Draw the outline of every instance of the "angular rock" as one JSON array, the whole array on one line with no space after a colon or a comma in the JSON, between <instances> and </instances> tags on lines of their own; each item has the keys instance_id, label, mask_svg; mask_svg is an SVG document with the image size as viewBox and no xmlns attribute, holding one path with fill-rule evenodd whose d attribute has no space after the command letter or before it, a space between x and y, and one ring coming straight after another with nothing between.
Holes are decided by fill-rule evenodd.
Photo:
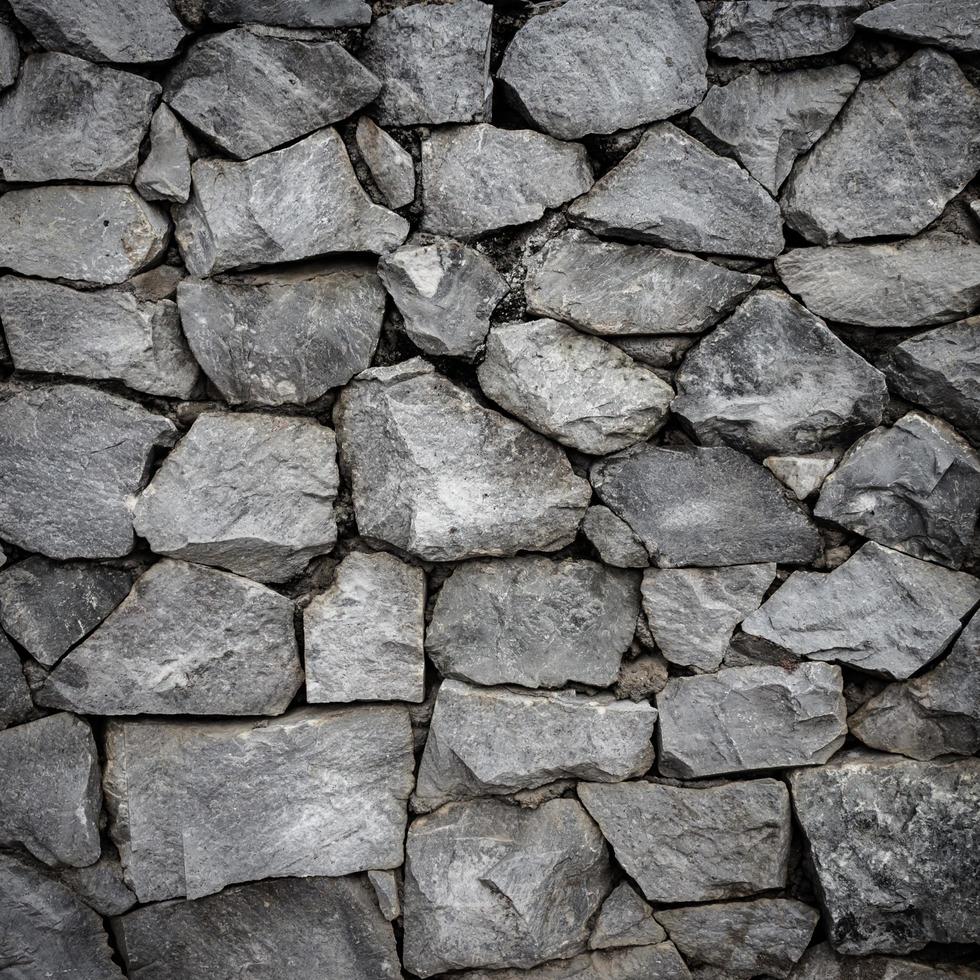
<instances>
[{"instance_id":1,"label":"angular rock","mask_svg":"<svg viewBox=\"0 0 980 980\"><path fill-rule=\"evenodd\" d=\"M165 98L174 111L231 156L240 159L252 157L345 118L372 100L381 91L381 83L339 44L265 35L242 28L204 36L193 44L168 76Z\"/></svg>"},{"instance_id":2,"label":"angular rock","mask_svg":"<svg viewBox=\"0 0 980 980\"><path fill-rule=\"evenodd\" d=\"M537 127L558 138L572 140L591 133L606 134L675 115L698 104L706 90L706 25L694 0L644 2L640 0L617 0L599 9L587 0L575 0L534 16L513 36L496 76L513 104Z\"/></svg>"},{"instance_id":3,"label":"angular rock","mask_svg":"<svg viewBox=\"0 0 980 980\"><path fill-rule=\"evenodd\" d=\"M714 671L720 666L735 627L750 613L757 609L776 574L775 563L741 565L725 568L648 568L644 573L642 585L643 605L652 634L663 656L672 663L702 671Z\"/></svg>"},{"instance_id":4,"label":"angular rock","mask_svg":"<svg viewBox=\"0 0 980 980\"><path fill-rule=\"evenodd\" d=\"M333 877L373 868L394 868L402 862L407 798L414 782L411 728L407 710L396 705L330 709L302 708L277 719L208 722L160 721L113 722L108 726L105 786L112 830L129 883L142 903L183 895L194 898L219 891L228 884L269 877L327 875Z\"/></svg>"},{"instance_id":5,"label":"angular rock","mask_svg":"<svg viewBox=\"0 0 980 980\"><path fill-rule=\"evenodd\" d=\"M600 827L624 870L636 881L649 901L673 903L740 897L785 885L791 833L789 794L783 784L771 778L730 783L707 788L675 787L645 782L610 784L579 783L578 796Z\"/></svg>"},{"instance_id":6,"label":"angular rock","mask_svg":"<svg viewBox=\"0 0 980 980\"><path fill-rule=\"evenodd\" d=\"M408 831L404 907L404 967L415 976L428 977L450 968L515 966L525 969L553 958L570 956L585 949L591 919L609 888L611 876L606 845L594 823L575 800L551 800L535 810L521 810L493 800L449 805L412 823Z\"/></svg>"},{"instance_id":7,"label":"angular rock","mask_svg":"<svg viewBox=\"0 0 980 980\"><path fill-rule=\"evenodd\" d=\"M829 940L840 953L859 955L878 952L905 952L921 948L929 942L977 942L980 937L980 893L975 886L980 870L980 759L917 762L899 757L859 751L846 753L824 767L794 771L789 777L796 816L807 839L819 886Z\"/></svg>"},{"instance_id":8,"label":"angular rock","mask_svg":"<svg viewBox=\"0 0 980 980\"><path fill-rule=\"evenodd\" d=\"M819 549L819 533L806 514L788 501L772 474L740 453L727 448L657 447L649 444L633 447L607 459L597 461L591 468L591 479L600 500L627 522L644 544L655 563L667 568L687 565L724 566L774 561L800 564L814 559Z\"/></svg>"},{"instance_id":9,"label":"angular rock","mask_svg":"<svg viewBox=\"0 0 980 980\"><path fill-rule=\"evenodd\" d=\"M548 208L554 208L586 192L593 185L593 175L585 149L578 144L562 142L530 130L507 130L483 124L436 129L422 142L423 230L467 239L491 230L538 220Z\"/></svg>"},{"instance_id":10,"label":"angular rock","mask_svg":"<svg viewBox=\"0 0 980 980\"><path fill-rule=\"evenodd\" d=\"M667 937L663 929L653 916L651 908L636 892L628 882L622 882L610 894L604 902L596 921L589 943L590 949L600 949L661 944Z\"/></svg>"},{"instance_id":11,"label":"angular rock","mask_svg":"<svg viewBox=\"0 0 980 980\"><path fill-rule=\"evenodd\" d=\"M145 200L160 200L177 203L184 203L189 199L191 188L191 144L179 121L165 104L161 103L153 114L150 126L150 151L136 172L135 187Z\"/></svg>"},{"instance_id":12,"label":"angular rock","mask_svg":"<svg viewBox=\"0 0 980 980\"><path fill-rule=\"evenodd\" d=\"M392 927L382 918L370 889L362 878L284 878L242 885L193 901L173 901L141 907L112 922L113 931L129 973L145 980L205 980L221 975L277 977L290 973L298 977L334 977L349 980L392 980L402 977Z\"/></svg>"},{"instance_id":13,"label":"angular rock","mask_svg":"<svg viewBox=\"0 0 980 980\"><path fill-rule=\"evenodd\" d=\"M297 28L316 27L337 27L358 26L369 23L371 19L371 7L363 0L204 0L204 11L210 20L216 23L255 23Z\"/></svg>"},{"instance_id":14,"label":"angular rock","mask_svg":"<svg viewBox=\"0 0 980 980\"><path fill-rule=\"evenodd\" d=\"M848 64L828 67L769 74L763 74L754 69L725 85L712 87L704 100L691 115L692 126L729 150L770 193L776 194L791 170L795 160L821 138L859 82L860 72Z\"/></svg>"},{"instance_id":15,"label":"angular rock","mask_svg":"<svg viewBox=\"0 0 980 980\"><path fill-rule=\"evenodd\" d=\"M490 260L479 252L453 241L440 240L428 245L404 247L379 259L378 273L402 316L405 332L420 349L431 354L473 357L483 344L489 329L490 315L508 291L507 283Z\"/></svg>"},{"instance_id":16,"label":"angular rock","mask_svg":"<svg viewBox=\"0 0 980 980\"><path fill-rule=\"evenodd\" d=\"M120 283L147 267L164 253L169 236L169 219L158 206L146 203L130 187L87 185L50 185L9 191L0 198L0 264L25 275L76 280L99 284Z\"/></svg>"},{"instance_id":17,"label":"angular rock","mask_svg":"<svg viewBox=\"0 0 980 980\"><path fill-rule=\"evenodd\" d=\"M837 662L895 679L905 679L937 657L957 632L962 619L980 599L980 579L919 560L869 542L830 573L796 572L755 612L742 621L742 631L780 645L799 657Z\"/></svg>"},{"instance_id":18,"label":"angular rock","mask_svg":"<svg viewBox=\"0 0 980 980\"><path fill-rule=\"evenodd\" d=\"M392 208L399 208L412 203L415 196L415 171L412 156L368 117L362 115L357 123L356 134L357 147L387 205Z\"/></svg>"},{"instance_id":19,"label":"angular rock","mask_svg":"<svg viewBox=\"0 0 980 980\"><path fill-rule=\"evenodd\" d=\"M426 637L426 650L441 674L481 684L518 684L528 687L560 687L570 680L603 688L614 682L623 652L627 650L634 635L639 601L634 574L580 559L555 560L539 556L526 556L505 560L482 560L460 565L439 591Z\"/></svg>"},{"instance_id":20,"label":"angular rock","mask_svg":"<svg viewBox=\"0 0 980 980\"><path fill-rule=\"evenodd\" d=\"M384 553L368 554L354 551L341 561L330 589L315 596L304 611L306 690L307 702L342 702L372 700L401 700L417 702L424 701L424 635L425 571Z\"/></svg>"},{"instance_id":21,"label":"angular rock","mask_svg":"<svg viewBox=\"0 0 980 980\"><path fill-rule=\"evenodd\" d=\"M759 899L751 901L662 910L657 913L657 920L668 930L671 940L679 949L688 963L722 967L735 977L753 977L763 973L769 977L786 978L806 949L819 918L817 910L798 901L782 899Z\"/></svg>"},{"instance_id":22,"label":"angular rock","mask_svg":"<svg viewBox=\"0 0 980 980\"><path fill-rule=\"evenodd\" d=\"M376 108L376 120L383 126L403 126L451 123L482 122L489 114L492 86L489 73L492 7L474 0L459 0L446 4L421 4L397 8L375 20L366 33L358 58L383 84Z\"/></svg>"},{"instance_id":23,"label":"angular rock","mask_svg":"<svg viewBox=\"0 0 980 980\"><path fill-rule=\"evenodd\" d=\"M0 89L6 88L13 84L17 77L20 67L20 53L16 33L6 24L1 24L0 29Z\"/></svg>"},{"instance_id":24,"label":"angular rock","mask_svg":"<svg viewBox=\"0 0 980 980\"><path fill-rule=\"evenodd\" d=\"M33 704L27 682L25 678L20 658L4 634L0 631L0 730L10 725L17 724L27 719L33 711Z\"/></svg>"},{"instance_id":25,"label":"angular rock","mask_svg":"<svg viewBox=\"0 0 980 980\"><path fill-rule=\"evenodd\" d=\"M14 276L0 277L0 313L9 350L18 370L65 374L101 380L119 380L136 390L168 397L190 399L198 383L199 370L183 336L177 307L171 300L143 301L129 291L117 289L82 291L56 284Z\"/></svg>"},{"instance_id":26,"label":"angular rock","mask_svg":"<svg viewBox=\"0 0 980 980\"><path fill-rule=\"evenodd\" d=\"M582 523L581 531L596 549L602 561L606 564L622 568L645 568L649 563L649 557L642 544L627 524L606 507L601 505L589 506Z\"/></svg>"},{"instance_id":27,"label":"angular rock","mask_svg":"<svg viewBox=\"0 0 980 980\"><path fill-rule=\"evenodd\" d=\"M690 980L691 976L676 949L670 942L627 949L591 952L551 962L531 970L471 971L460 975L461 980Z\"/></svg>"},{"instance_id":28,"label":"angular rock","mask_svg":"<svg viewBox=\"0 0 980 980\"><path fill-rule=\"evenodd\" d=\"M101 66L56 51L29 55L24 61L16 87L0 99L0 170L7 181L76 180L129 183L136 171L140 146L162 87L141 76Z\"/></svg>"},{"instance_id":29,"label":"angular rock","mask_svg":"<svg viewBox=\"0 0 980 980\"><path fill-rule=\"evenodd\" d=\"M647 367L638 364L613 345L554 320L544 319L530 322L515 322L494 327L488 335L486 355L477 372L482 391L509 412L536 430L582 452L599 456L647 440L664 425L674 390Z\"/></svg>"},{"instance_id":30,"label":"angular rock","mask_svg":"<svg viewBox=\"0 0 980 980\"><path fill-rule=\"evenodd\" d=\"M733 310L758 282L759 277L733 271L690 255L642 245L629 245L601 240L580 230L569 230L551 241L529 260L525 288L528 312L561 320L600 336L669 333L699 333Z\"/></svg>"},{"instance_id":31,"label":"angular rock","mask_svg":"<svg viewBox=\"0 0 980 980\"><path fill-rule=\"evenodd\" d=\"M838 955L829 943L824 942L809 948L791 975L792 980L977 980L978 972L962 967L947 970L940 966L883 956L870 956L852 957Z\"/></svg>"},{"instance_id":32,"label":"angular rock","mask_svg":"<svg viewBox=\"0 0 980 980\"><path fill-rule=\"evenodd\" d=\"M133 524L154 552L223 568L261 581L282 582L301 573L314 556L330 552L338 538L333 508L339 485L334 432L311 419L248 413L236 414L206 412L199 417L135 502Z\"/></svg>"},{"instance_id":33,"label":"angular rock","mask_svg":"<svg viewBox=\"0 0 980 980\"><path fill-rule=\"evenodd\" d=\"M959 569L970 555L980 506L980 455L945 422L917 412L909 412L890 427L878 427L854 444L824 483L814 513L897 551Z\"/></svg>"},{"instance_id":34,"label":"angular rock","mask_svg":"<svg viewBox=\"0 0 980 980\"><path fill-rule=\"evenodd\" d=\"M124 882L121 864L114 850L110 847L103 850L102 856L96 863L82 868L65 868L58 871L58 878L90 907L102 916L122 915L136 904L137 900L135 895Z\"/></svg>"},{"instance_id":35,"label":"angular rock","mask_svg":"<svg viewBox=\"0 0 980 980\"><path fill-rule=\"evenodd\" d=\"M961 54L974 54L980 52L980 11L971 0L891 0L861 15L855 22L860 27L921 44L936 45Z\"/></svg>"},{"instance_id":36,"label":"angular rock","mask_svg":"<svg viewBox=\"0 0 980 980\"><path fill-rule=\"evenodd\" d=\"M0 844L21 844L37 858L51 865L85 866L97 860L100 853L98 820L101 803L98 751L91 729L86 721L66 713L58 713L0 732L0 770L5 774L0 786Z\"/></svg>"},{"instance_id":37,"label":"angular rock","mask_svg":"<svg viewBox=\"0 0 980 980\"><path fill-rule=\"evenodd\" d=\"M372 887L379 907L384 918L389 922L401 917L400 894L400 878L394 871L382 871L372 870L367 872L368 880Z\"/></svg>"},{"instance_id":38,"label":"angular rock","mask_svg":"<svg viewBox=\"0 0 980 980\"><path fill-rule=\"evenodd\" d=\"M794 170L782 193L782 207L786 222L811 241L821 244L870 236L915 234L932 222L980 169L980 93L968 82L952 56L933 50L922 50L884 77L863 81L824 137Z\"/></svg>"},{"instance_id":39,"label":"angular rock","mask_svg":"<svg viewBox=\"0 0 980 980\"><path fill-rule=\"evenodd\" d=\"M589 500L589 485L574 475L563 451L540 435L495 412L482 407L470 393L437 374L424 360L417 358L392 367L370 369L341 393L335 415L343 468L350 475L358 529L365 537L382 540L427 560L448 561L486 554L509 555L521 550L557 550L573 540Z\"/></svg>"},{"instance_id":40,"label":"angular rock","mask_svg":"<svg viewBox=\"0 0 980 980\"><path fill-rule=\"evenodd\" d=\"M203 277L237 267L292 261L327 253L363 251L380 252L401 244L409 230L408 222L393 212L372 203L357 180L343 143L336 131L329 127L289 146L245 162L210 159L196 161L192 167L193 190L188 204L175 208L177 241L190 274Z\"/></svg>"},{"instance_id":41,"label":"angular rock","mask_svg":"<svg viewBox=\"0 0 980 980\"><path fill-rule=\"evenodd\" d=\"M740 307L687 354L675 378L678 393L670 409L687 422L703 445L727 445L760 458L770 454L818 451L834 445L846 445L854 436L880 423L888 396L885 377L835 336L824 323L783 292L765 291L753 293Z\"/></svg>"},{"instance_id":42,"label":"angular rock","mask_svg":"<svg viewBox=\"0 0 980 980\"><path fill-rule=\"evenodd\" d=\"M803 500L820 488L826 478L833 470L837 464L837 457L832 453L821 453L812 455L770 456L763 460L763 465L773 473L781 483L789 487L798 500Z\"/></svg>"},{"instance_id":43,"label":"angular rock","mask_svg":"<svg viewBox=\"0 0 980 980\"><path fill-rule=\"evenodd\" d=\"M373 269L366 263L348 261L297 268L281 273L252 273L224 279L186 279L178 285L177 300L184 332L198 362L227 401L233 404L304 404L320 398L331 388L340 387L369 365L379 339L385 307L385 293Z\"/></svg>"},{"instance_id":44,"label":"angular rock","mask_svg":"<svg viewBox=\"0 0 980 980\"><path fill-rule=\"evenodd\" d=\"M21 547L60 559L76 557L113 557L127 554L133 546L132 519L127 502L145 483L153 450L172 444L177 434L172 423L127 400L75 385L63 385L17 392L0 404L0 536Z\"/></svg>"}]
</instances>

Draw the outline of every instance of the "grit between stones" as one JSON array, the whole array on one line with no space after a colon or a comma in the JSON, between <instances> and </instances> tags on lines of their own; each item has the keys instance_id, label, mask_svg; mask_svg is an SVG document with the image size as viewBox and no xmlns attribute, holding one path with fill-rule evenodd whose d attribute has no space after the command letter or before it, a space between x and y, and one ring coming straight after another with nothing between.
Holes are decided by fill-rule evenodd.
<instances>
[{"instance_id":1,"label":"grit between stones","mask_svg":"<svg viewBox=\"0 0 980 980\"><path fill-rule=\"evenodd\" d=\"M980 980L980 0L8 0L0 15L0 980Z\"/></svg>"}]
</instances>

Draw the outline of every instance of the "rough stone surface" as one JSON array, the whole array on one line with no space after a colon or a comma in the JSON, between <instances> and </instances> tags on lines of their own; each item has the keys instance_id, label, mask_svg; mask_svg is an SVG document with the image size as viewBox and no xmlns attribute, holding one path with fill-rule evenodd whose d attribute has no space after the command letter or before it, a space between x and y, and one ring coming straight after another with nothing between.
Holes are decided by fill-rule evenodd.
<instances>
[{"instance_id":1,"label":"rough stone surface","mask_svg":"<svg viewBox=\"0 0 980 980\"><path fill-rule=\"evenodd\" d=\"M363 115L359 120L356 129L356 141L358 149L387 205L392 208L399 208L411 204L415 196L415 171L412 156L368 117Z\"/></svg>"},{"instance_id":2,"label":"rough stone surface","mask_svg":"<svg viewBox=\"0 0 980 980\"><path fill-rule=\"evenodd\" d=\"M150 125L150 150L136 173L135 186L145 200L159 200L183 204L189 199L191 188L191 144L179 121L165 104L161 103L153 114Z\"/></svg>"},{"instance_id":3,"label":"rough stone surface","mask_svg":"<svg viewBox=\"0 0 980 980\"><path fill-rule=\"evenodd\" d=\"M642 568L648 566L649 558L645 548L627 524L604 505L589 506L582 523L581 531L595 548L604 563L615 567L626 568Z\"/></svg>"},{"instance_id":4,"label":"rough stone surface","mask_svg":"<svg viewBox=\"0 0 980 980\"><path fill-rule=\"evenodd\" d=\"M612 891L603 904L596 921L589 943L590 949L601 949L661 944L667 937L663 929L653 916L651 908L637 893L629 883L623 881Z\"/></svg>"},{"instance_id":5,"label":"rough stone surface","mask_svg":"<svg viewBox=\"0 0 980 980\"><path fill-rule=\"evenodd\" d=\"M137 903L136 895L130 890L123 879L122 867L113 848L103 848L103 854L96 863L82 868L63 868L58 871L58 878L65 884L92 909L102 916L122 915Z\"/></svg>"},{"instance_id":6,"label":"rough stone surface","mask_svg":"<svg viewBox=\"0 0 980 980\"><path fill-rule=\"evenodd\" d=\"M957 53L972 54L980 52L980 11L971 0L891 0L861 15L855 23L862 28L881 32L904 40L926 44L933 44Z\"/></svg>"},{"instance_id":7,"label":"rough stone surface","mask_svg":"<svg viewBox=\"0 0 980 980\"><path fill-rule=\"evenodd\" d=\"M404 908L404 966L410 972L423 978L453 968L514 966L525 969L556 957L566 957L585 950L590 920L610 887L610 872L607 847L594 823L575 800L553 800L532 811L523 811L495 801L450 804L435 813L415 820L408 831Z\"/></svg>"},{"instance_id":8,"label":"rough stone surface","mask_svg":"<svg viewBox=\"0 0 980 980\"><path fill-rule=\"evenodd\" d=\"M9 25L3 23L0 27L0 89L9 87L16 80L20 67L20 53L16 35Z\"/></svg>"},{"instance_id":9,"label":"rough stone surface","mask_svg":"<svg viewBox=\"0 0 980 980\"><path fill-rule=\"evenodd\" d=\"M949 968L885 956L840 956L829 943L824 942L809 948L791 975L792 980L976 980L980 974L967 968Z\"/></svg>"},{"instance_id":10,"label":"rough stone surface","mask_svg":"<svg viewBox=\"0 0 980 980\"><path fill-rule=\"evenodd\" d=\"M14 725L26 720L33 711L33 704L20 658L4 634L0 631L0 730L10 725Z\"/></svg>"},{"instance_id":11,"label":"rough stone surface","mask_svg":"<svg viewBox=\"0 0 980 980\"><path fill-rule=\"evenodd\" d=\"M438 595L426 637L426 650L441 673L480 684L518 684L528 687L558 687L570 680L605 688L615 680L622 655L632 640L640 604L635 575L581 559L554 560L537 555L511 559L474 561L458 567Z\"/></svg>"},{"instance_id":12,"label":"rough stone surface","mask_svg":"<svg viewBox=\"0 0 980 980\"><path fill-rule=\"evenodd\" d=\"M688 980L691 976L676 949L670 942L634 948L592 952L552 962L530 970L471 971L459 976L467 980Z\"/></svg>"},{"instance_id":13,"label":"rough stone surface","mask_svg":"<svg viewBox=\"0 0 980 980\"><path fill-rule=\"evenodd\" d=\"M209 18L216 23L255 23L298 28L315 27L339 27L356 26L369 23L371 18L370 5L362 0L204 0L203 7Z\"/></svg>"},{"instance_id":14,"label":"rough stone surface","mask_svg":"<svg viewBox=\"0 0 980 980\"><path fill-rule=\"evenodd\" d=\"M483 554L508 555L520 550L555 550L572 541L590 498L587 484L574 475L564 453L537 433L480 405L470 393L441 376L421 358L365 372L341 394L335 414L343 467L351 478L355 513L360 534L392 544L427 560L455 560Z\"/></svg>"},{"instance_id":15,"label":"rough stone surface","mask_svg":"<svg viewBox=\"0 0 980 980\"><path fill-rule=\"evenodd\" d=\"M424 632L425 572L384 553L369 554L354 552L341 561L331 588L315 596L304 611L306 694L308 702L342 702L372 700L401 700L417 702L424 700Z\"/></svg>"},{"instance_id":16,"label":"rough stone surface","mask_svg":"<svg viewBox=\"0 0 980 980\"><path fill-rule=\"evenodd\" d=\"M206 413L198 418L134 504L134 527L155 552L224 568L261 581L282 582L300 573L314 556L331 551L337 538L333 506L340 481L335 458L336 441L333 431L311 420L260 414Z\"/></svg>"},{"instance_id":17,"label":"rough stone surface","mask_svg":"<svg viewBox=\"0 0 980 980\"><path fill-rule=\"evenodd\" d=\"M837 459L834 453L819 453L811 455L770 456L764 459L763 464L785 485L791 490L798 500L803 500L818 490L837 464Z\"/></svg>"},{"instance_id":18,"label":"rough stone surface","mask_svg":"<svg viewBox=\"0 0 980 980\"><path fill-rule=\"evenodd\" d=\"M642 782L611 784L580 783L577 794L598 824L624 870L636 881L649 901L675 903L741 897L785 884L791 832L789 795L784 785L773 779L740 781L708 788L678 787Z\"/></svg>"},{"instance_id":19,"label":"rough stone surface","mask_svg":"<svg viewBox=\"0 0 980 980\"><path fill-rule=\"evenodd\" d=\"M373 889L377 901L383 916L388 921L393 921L401 916L400 893L400 878L392 871L369 870L366 875Z\"/></svg>"}]
</instances>

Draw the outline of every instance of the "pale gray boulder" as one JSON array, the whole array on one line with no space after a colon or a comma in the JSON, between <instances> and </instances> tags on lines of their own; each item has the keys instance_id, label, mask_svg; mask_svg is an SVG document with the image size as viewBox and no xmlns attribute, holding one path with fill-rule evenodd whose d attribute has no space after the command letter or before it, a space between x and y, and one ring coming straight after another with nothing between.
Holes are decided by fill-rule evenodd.
<instances>
[{"instance_id":1,"label":"pale gray boulder","mask_svg":"<svg viewBox=\"0 0 980 980\"><path fill-rule=\"evenodd\" d=\"M568 213L573 222L592 232L688 251L773 258L784 249L780 209L771 196L734 161L715 154L702 144L670 123L659 123L649 128L636 148L596 183L590 192L572 204Z\"/></svg>"},{"instance_id":2,"label":"pale gray boulder","mask_svg":"<svg viewBox=\"0 0 980 980\"><path fill-rule=\"evenodd\" d=\"M441 376L424 360L417 358L391 367L369 369L342 391L335 412L342 466L352 482L354 510L360 533L370 539L381 540L427 560L450 561L481 555L509 555L521 550L557 550L573 540L590 499L588 483L575 476L562 449L511 419L483 407L470 393Z\"/></svg>"},{"instance_id":3,"label":"pale gray boulder","mask_svg":"<svg viewBox=\"0 0 980 980\"><path fill-rule=\"evenodd\" d=\"M407 971L421 977L465 967L531 967L553 958L571 956L586 949L590 921L611 886L611 874L605 840L579 803L573 800L552 800L533 810L522 810L494 800L449 804L433 814L415 820L409 828L406 847L403 962Z\"/></svg>"},{"instance_id":4,"label":"pale gray boulder","mask_svg":"<svg viewBox=\"0 0 980 980\"><path fill-rule=\"evenodd\" d=\"M617 949L585 953L565 959L556 960L530 970L471 971L459 975L460 980L690 980L691 976L675 947L669 941L657 944L627 949Z\"/></svg>"},{"instance_id":5,"label":"pale gray boulder","mask_svg":"<svg viewBox=\"0 0 980 980\"><path fill-rule=\"evenodd\" d=\"M783 784L773 779L758 779L707 787L676 787L646 782L610 784L579 783L578 795L612 847L618 862L636 882L650 901L670 903L736 898L785 885L791 833L789 794Z\"/></svg>"},{"instance_id":6,"label":"pale gray boulder","mask_svg":"<svg viewBox=\"0 0 980 980\"><path fill-rule=\"evenodd\" d=\"M15 82L20 68L20 52L16 35L10 26L6 24L0 24L0 89L6 89Z\"/></svg>"},{"instance_id":7,"label":"pale gray boulder","mask_svg":"<svg viewBox=\"0 0 980 980\"><path fill-rule=\"evenodd\" d=\"M820 489L826 478L834 469L838 460L834 452L806 455L787 455L766 457L762 464L773 473L779 481L790 489L798 500L803 500Z\"/></svg>"},{"instance_id":8,"label":"pale gray boulder","mask_svg":"<svg viewBox=\"0 0 980 980\"><path fill-rule=\"evenodd\" d=\"M382 129L375 124L367 115L359 117L355 133L357 147L370 172L372 177L386 204L392 208L399 208L412 203L415 196L415 171L412 156Z\"/></svg>"},{"instance_id":9,"label":"pale gray boulder","mask_svg":"<svg viewBox=\"0 0 980 980\"><path fill-rule=\"evenodd\" d=\"M886 956L844 956L836 953L830 943L824 942L809 948L792 973L791 980L978 980L980 973L963 966L944 968L943 966Z\"/></svg>"},{"instance_id":10,"label":"pale gray boulder","mask_svg":"<svg viewBox=\"0 0 980 980\"><path fill-rule=\"evenodd\" d=\"M61 868L56 872L60 881L67 886L87 905L100 915L105 917L123 914L137 903L136 895L125 885L121 864L113 848L108 846L103 848L102 855L95 864L79 868Z\"/></svg>"},{"instance_id":11,"label":"pale gray boulder","mask_svg":"<svg viewBox=\"0 0 980 980\"><path fill-rule=\"evenodd\" d=\"M217 892L229 884L270 877L338 876L373 868L394 868L402 863L408 798L414 782L411 726L407 710L396 705L326 709L310 707L293 711L280 718L236 721L113 721L106 731L105 789L112 830L129 883L142 903L185 895L192 899Z\"/></svg>"},{"instance_id":12,"label":"pale gray boulder","mask_svg":"<svg viewBox=\"0 0 980 980\"><path fill-rule=\"evenodd\" d=\"M425 694L424 620L425 571L382 552L371 554L352 551L338 566L330 588L314 596L303 612L305 642L306 698L309 703L386 700L423 701Z\"/></svg>"},{"instance_id":13,"label":"pale gray boulder","mask_svg":"<svg viewBox=\"0 0 980 980\"><path fill-rule=\"evenodd\" d=\"M560 687L570 680L605 688L615 680L622 656L632 641L640 605L635 574L606 567L596 562L571 558L557 561L541 556L523 556L511 559L474 561L458 566L438 594L426 638L426 650L441 674L480 684L517 684L527 687Z\"/></svg>"},{"instance_id":14,"label":"pale gray boulder","mask_svg":"<svg viewBox=\"0 0 980 980\"><path fill-rule=\"evenodd\" d=\"M173 445L177 430L168 419L152 414L133 402L76 385L62 385L15 392L0 404L0 536L21 547L58 559L125 556L133 547L133 532L129 501L145 484L154 450Z\"/></svg>"},{"instance_id":15,"label":"pale gray boulder","mask_svg":"<svg viewBox=\"0 0 980 980\"><path fill-rule=\"evenodd\" d=\"M629 883L624 881L617 885L604 902L597 917L589 942L590 949L602 949L654 945L664 942L668 936L653 916L652 909L637 893Z\"/></svg>"},{"instance_id":16,"label":"pale gray boulder","mask_svg":"<svg viewBox=\"0 0 980 980\"><path fill-rule=\"evenodd\" d=\"M400 895L401 891L401 875L395 871L383 870L369 870L366 875L373 889L376 900L384 918L390 922L401 917Z\"/></svg>"},{"instance_id":17,"label":"pale gray boulder","mask_svg":"<svg viewBox=\"0 0 980 980\"><path fill-rule=\"evenodd\" d=\"M187 203L191 189L191 167L192 145L179 121L165 103L161 103L154 112L150 125L150 150L136 172L135 185L141 196L147 200L159 200L176 203Z\"/></svg>"},{"instance_id":18,"label":"pale gray boulder","mask_svg":"<svg viewBox=\"0 0 980 980\"><path fill-rule=\"evenodd\" d=\"M358 26L369 23L371 19L371 7L365 0L203 0L203 9L211 21L218 23L255 23L296 28Z\"/></svg>"},{"instance_id":19,"label":"pale gray boulder","mask_svg":"<svg viewBox=\"0 0 980 980\"><path fill-rule=\"evenodd\" d=\"M643 545L630 528L628 524L603 505L589 506L582 523L581 531L597 551L604 564L622 568L645 568L649 563L649 557Z\"/></svg>"},{"instance_id":20,"label":"pale gray boulder","mask_svg":"<svg viewBox=\"0 0 980 980\"><path fill-rule=\"evenodd\" d=\"M15 725L26 720L34 710L32 699L20 658L4 634L0 631L0 731L10 725Z\"/></svg>"},{"instance_id":21,"label":"pale gray boulder","mask_svg":"<svg viewBox=\"0 0 980 980\"><path fill-rule=\"evenodd\" d=\"M218 279L185 279L177 287L177 299L183 331L197 361L227 401L233 404L305 404L323 396L329 389L339 387L370 365L381 331L385 305L384 291L371 265L361 262L344 261L307 265L282 272L252 273Z\"/></svg>"},{"instance_id":22,"label":"pale gray boulder","mask_svg":"<svg viewBox=\"0 0 980 980\"><path fill-rule=\"evenodd\" d=\"M892 0L862 14L856 21L857 26L919 44L934 45L962 54L974 54L980 52L980 9L970 0Z\"/></svg>"},{"instance_id":23,"label":"pale gray boulder","mask_svg":"<svg viewBox=\"0 0 980 980\"><path fill-rule=\"evenodd\" d=\"M796 572L755 612L742 621L742 631L783 647L798 657L836 662L894 679L906 679L943 652L960 627L960 621L980 599L980 580L869 542L830 573Z\"/></svg>"},{"instance_id":24,"label":"pale gray boulder","mask_svg":"<svg viewBox=\"0 0 980 980\"><path fill-rule=\"evenodd\" d=\"M977 942L980 937L980 891L975 887L980 871L980 759L947 759L923 763L894 756L857 751L846 753L823 767L793 771L789 776L794 811L806 838L818 884L829 939L839 953L858 955L918 950L928 943Z\"/></svg>"}]
</instances>

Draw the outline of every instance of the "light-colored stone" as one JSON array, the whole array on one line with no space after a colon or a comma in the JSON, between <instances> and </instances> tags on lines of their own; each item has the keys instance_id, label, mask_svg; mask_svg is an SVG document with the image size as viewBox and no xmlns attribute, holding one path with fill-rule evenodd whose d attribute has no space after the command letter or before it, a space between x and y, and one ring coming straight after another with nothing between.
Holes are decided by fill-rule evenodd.
<instances>
[{"instance_id":1,"label":"light-colored stone","mask_svg":"<svg viewBox=\"0 0 980 980\"><path fill-rule=\"evenodd\" d=\"M834 469L837 464L837 456L832 453L819 453L810 455L769 456L763 460L763 464L785 485L791 490L798 500L803 500L820 489L826 478Z\"/></svg>"}]
</instances>

